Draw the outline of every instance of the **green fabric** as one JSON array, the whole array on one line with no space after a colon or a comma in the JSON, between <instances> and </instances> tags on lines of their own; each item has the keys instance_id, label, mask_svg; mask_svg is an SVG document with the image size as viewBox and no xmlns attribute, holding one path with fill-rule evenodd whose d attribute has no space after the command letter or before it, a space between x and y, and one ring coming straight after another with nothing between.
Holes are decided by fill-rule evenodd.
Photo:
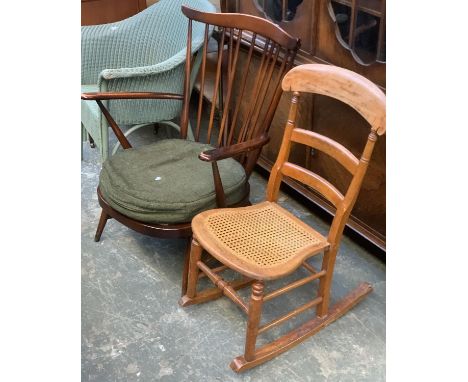
<instances>
[{"instance_id":1,"label":"green fabric","mask_svg":"<svg viewBox=\"0 0 468 382\"><path fill-rule=\"evenodd\" d=\"M102 139L100 126L103 121L104 117L101 112L97 103L93 101L89 102L81 101L81 121L88 133L92 136L95 143L98 147L102 147L101 146ZM98 92L98 85L81 85L81 92Z\"/></svg>"},{"instance_id":2,"label":"green fabric","mask_svg":"<svg viewBox=\"0 0 468 382\"><path fill-rule=\"evenodd\" d=\"M176 223L189 222L198 213L208 209L216 208L214 184L211 163L202 161L197 157L201 152L213 148L209 145L191 141L178 139L167 139L135 149L128 149L117 153L105 161L100 176L99 187L105 199L114 209L127 216L147 223ZM239 202L245 194L246 176L242 165L233 159L226 159L218 162L221 177L228 205Z\"/></svg>"},{"instance_id":3,"label":"green fabric","mask_svg":"<svg viewBox=\"0 0 468 382\"><path fill-rule=\"evenodd\" d=\"M118 22L99 25L81 27L81 84L92 86L94 91L111 92L144 91L183 94L188 20L181 12L181 4L207 12L216 12L215 7L207 0L161 0L134 16ZM105 103L117 124L130 125L153 123L172 120L180 116L183 101L177 100L114 100ZM95 101L82 101L82 125L92 136L102 152L104 160L107 156L108 136L108 124L103 116L94 112L97 106ZM192 35L192 53L197 52L203 44L205 25L194 21Z\"/></svg>"}]
</instances>

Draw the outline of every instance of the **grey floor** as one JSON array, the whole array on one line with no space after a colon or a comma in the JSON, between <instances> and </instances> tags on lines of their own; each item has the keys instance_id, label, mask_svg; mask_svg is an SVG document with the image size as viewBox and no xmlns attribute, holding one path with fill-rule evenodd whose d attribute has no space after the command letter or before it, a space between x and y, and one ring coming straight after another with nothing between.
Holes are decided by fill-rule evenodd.
<instances>
[{"instance_id":1,"label":"grey floor","mask_svg":"<svg viewBox=\"0 0 468 382\"><path fill-rule=\"evenodd\" d=\"M385 381L385 265L345 236L337 261L332 292L335 300L343 296L361 281L369 281L374 287L374 292L346 315L311 338L273 360L239 375L229 369L230 360L244 352L245 314L226 298L183 309L177 303L180 296L181 275L183 260L184 240L160 240L144 236L132 231L112 220L108 222L100 242L94 243L93 237L100 213L96 192L100 167L97 151L85 144L82 166L82 381L341 381ZM299 305L314 292L316 286L309 284L266 304L263 319L268 320L283 314L286 309ZM283 193L280 199L281 204L324 233L328 226L304 207ZM311 312L302 315L277 329L265 333L259 340L260 345L311 317ZM254 172L251 183L253 203L263 200L266 180ZM157 138L150 127L136 133L133 142L148 142Z\"/></svg>"}]
</instances>

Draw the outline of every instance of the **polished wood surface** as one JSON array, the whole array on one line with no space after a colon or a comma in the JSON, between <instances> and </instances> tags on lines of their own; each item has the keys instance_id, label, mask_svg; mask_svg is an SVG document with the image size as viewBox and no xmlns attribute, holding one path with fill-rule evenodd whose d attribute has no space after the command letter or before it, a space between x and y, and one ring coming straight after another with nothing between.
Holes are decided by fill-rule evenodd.
<instances>
[{"instance_id":1,"label":"polished wood surface","mask_svg":"<svg viewBox=\"0 0 468 382\"><path fill-rule=\"evenodd\" d=\"M93 25L110 23L122 20L134 15L146 9L146 0L81 0L81 25Z\"/></svg>"},{"instance_id":2,"label":"polished wood surface","mask_svg":"<svg viewBox=\"0 0 468 382\"><path fill-rule=\"evenodd\" d=\"M345 68L360 74L374 83L383 91L386 85L385 63L377 62L367 65L357 62L349 50L345 48L337 38L336 25L329 12L329 1L309 0L301 3L298 7L293 20L276 23L290 34L301 38L301 47L295 59L295 65L315 63L331 64ZM301 96L308 100L299 105L298 114L298 125L307 130L328 136L346 147L356 156L362 149L362 141L368 134L365 118L348 105L324 95L307 95ZM352 215L348 222L348 226L382 250L386 248L386 140L384 135L376 144L373 157ZM333 183L342 194L350 182L350 174L326 154L309 148L293 147L291 151L291 158L298 164L312 171ZM270 143L263 148L258 164L264 169L270 171L278 154L289 108L289 95L283 94L279 102L270 130ZM335 214L335 208L318 193L294 180L288 179L286 183L293 189L331 215ZM222 12L241 12L265 18L269 18L257 5L255 0L238 1L234 0L221 1ZM248 50L240 48L239 59L242 63L247 61ZM251 59L254 65L260 65L260 60L254 55ZM236 83L234 91L240 88L240 84Z\"/></svg>"},{"instance_id":3,"label":"polished wood surface","mask_svg":"<svg viewBox=\"0 0 468 382\"><path fill-rule=\"evenodd\" d=\"M370 284L362 283L347 296L330 308L330 296L335 263L344 228L355 204L378 137L385 134L386 104L384 93L374 84L357 73L331 65L314 64L298 66L287 73L282 82L282 89L292 93L289 113L279 153L271 172L266 193L267 201L253 206L234 209L218 209L199 213L192 221L193 241L189 264L187 291L179 301L181 307L201 302L197 290L198 275L200 271L206 274L220 291L238 305L248 315L244 354L234 359L230 367L238 373L267 361L309 337L348 311L372 290ZM365 118L369 133L359 156L355 156L345 147L329 138L298 127L298 106L303 93L325 94L349 105ZM326 238L277 204L280 186L285 177L292 178L316 190L336 206L336 212ZM291 147L298 144L311 147L315 150L322 150L335 159L352 175L349 186L342 195L330 182L307 169L291 163ZM299 307L261 326L260 321L263 303L315 280L319 282L317 295ZM237 292L205 263L200 259L203 249L226 267L254 280L248 307ZM257 336L312 308L316 309L316 317L272 342L256 349ZM264 282L285 277L303 266L311 275L295 281L265 295ZM317 270L306 263L306 259L323 254L321 269Z\"/></svg>"}]
</instances>

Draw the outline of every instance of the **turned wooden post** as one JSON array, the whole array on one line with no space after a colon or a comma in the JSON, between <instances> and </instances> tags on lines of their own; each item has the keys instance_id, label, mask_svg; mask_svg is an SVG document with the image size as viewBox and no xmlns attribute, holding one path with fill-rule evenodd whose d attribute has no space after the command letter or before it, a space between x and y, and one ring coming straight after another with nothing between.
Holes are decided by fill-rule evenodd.
<instances>
[{"instance_id":1,"label":"turned wooden post","mask_svg":"<svg viewBox=\"0 0 468 382\"><path fill-rule=\"evenodd\" d=\"M190 254L188 274L187 291L186 295L190 298L194 298L196 295L196 287L198 279L199 270L197 262L200 261L203 249L195 239L192 239L191 250Z\"/></svg>"},{"instance_id":2,"label":"turned wooden post","mask_svg":"<svg viewBox=\"0 0 468 382\"><path fill-rule=\"evenodd\" d=\"M319 280L319 286L318 297L322 297L322 301L317 305L316 313L318 317L324 317L328 315L330 296L333 273L337 252L336 248L335 248L324 251L322 266L322 271L327 271L324 277Z\"/></svg>"},{"instance_id":3,"label":"turned wooden post","mask_svg":"<svg viewBox=\"0 0 468 382\"><path fill-rule=\"evenodd\" d=\"M252 287L252 292L249 305L247 330L246 331L246 335L245 352L244 356L247 361L253 360L255 356L255 348L258 331L261 315L262 306L263 302L263 295L264 285L263 281L256 281Z\"/></svg>"}]
</instances>

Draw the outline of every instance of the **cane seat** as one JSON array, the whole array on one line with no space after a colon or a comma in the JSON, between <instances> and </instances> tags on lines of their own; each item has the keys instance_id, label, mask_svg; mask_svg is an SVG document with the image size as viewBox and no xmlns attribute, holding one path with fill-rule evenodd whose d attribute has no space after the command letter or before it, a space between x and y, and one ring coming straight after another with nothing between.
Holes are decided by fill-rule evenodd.
<instances>
[{"instance_id":1,"label":"cane seat","mask_svg":"<svg viewBox=\"0 0 468 382\"><path fill-rule=\"evenodd\" d=\"M282 277L292 272L307 258L321 252L329 245L325 237L308 225L274 202L267 201L253 206L238 208L229 208L206 211L196 216L192 222L192 229L202 246L208 250L212 256L233 269L255 279L266 280Z\"/></svg>"}]
</instances>

